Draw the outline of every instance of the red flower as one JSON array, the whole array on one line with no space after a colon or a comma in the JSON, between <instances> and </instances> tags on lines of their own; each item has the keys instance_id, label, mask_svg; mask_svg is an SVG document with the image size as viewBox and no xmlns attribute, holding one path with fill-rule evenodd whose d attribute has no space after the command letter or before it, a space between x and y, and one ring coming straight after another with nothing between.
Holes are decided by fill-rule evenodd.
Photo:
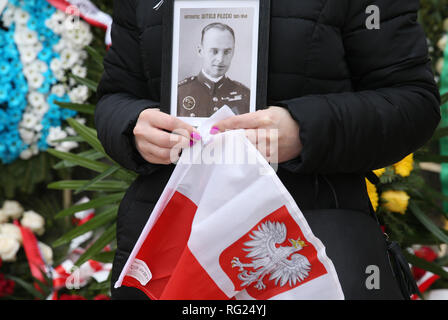
<instances>
[{"instance_id":1,"label":"red flower","mask_svg":"<svg viewBox=\"0 0 448 320\"><path fill-rule=\"evenodd\" d=\"M92 299L94 300L110 300L110 297L104 294L99 294Z\"/></svg>"},{"instance_id":2,"label":"red flower","mask_svg":"<svg viewBox=\"0 0 448 320\"><path fill-rule=\"evenodd\" d=\"M4 274L0 274L0 297L8 296L9 295L13 294L15 285L15 282L12 280L6 279L4 278Z\"/></svg>"},{"instance_id":3,"label":"red flower","mask_svg":"<svg viewBox=\"0 0 448 320\"><path fill-rule=\"evenodd\" d=\"M82 296L78 295L61 294L61 297L60 295L59 300L88 300Z\"/></svg>"}]
</instances>

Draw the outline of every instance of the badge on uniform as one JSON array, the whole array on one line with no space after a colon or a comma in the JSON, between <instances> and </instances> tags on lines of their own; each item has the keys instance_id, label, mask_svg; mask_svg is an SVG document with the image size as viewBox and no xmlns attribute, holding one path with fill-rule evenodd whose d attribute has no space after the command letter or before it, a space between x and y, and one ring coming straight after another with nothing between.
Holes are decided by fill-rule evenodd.
<instances>
[{"instance_id":1,"label":"badge on uniform","mask_svg":"<svg viewBox=\"0 0 448 320\"><path fill-rule=\"evenodd\" d=\"M182 104L183 108L190 111L191 110L196 106L196 101L192 96L188 96L183 99Z\"/></svg>"}]
</instances>

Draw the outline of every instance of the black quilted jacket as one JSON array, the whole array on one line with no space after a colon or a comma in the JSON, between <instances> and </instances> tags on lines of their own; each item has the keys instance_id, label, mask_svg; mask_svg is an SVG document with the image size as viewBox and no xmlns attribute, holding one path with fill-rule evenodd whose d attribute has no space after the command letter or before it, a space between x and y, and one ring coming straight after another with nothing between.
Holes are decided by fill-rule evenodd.
<instances>
[{"instance_id":1,"label":"black quilted jacket","mask_svg":"<svg viewBox=\"0 0 448 320\"><path fill-rule=\"evenodd\" d=\"M418 0L272 0L268 80L268 95L269 105L285 106L299 124L303 151L300 157L281 165L277 173L302 210L325 208L341 208L369 212L369 202L365 185L365 173L398 161L424 144L431 136L439 121L439 96L428 56L425 34L417 21ZM146 108L156 106L169 113L167 106L159 106L162 46L162 13L152 8L159 0L115 0L114 5L113 43L104 61L105 71L99 86L99 102L96 109L95 118L99 138L110 156L125 167L141 174L127 193L120 207L117 232L118 248L114 264L113 283L117 277L174 167L146 163L139 155L132 142L132 129L140 112ZM373 4L380 8L381 21L379 30L367 30L366 25L366 7Z\"/></svg>"}]
</instances>

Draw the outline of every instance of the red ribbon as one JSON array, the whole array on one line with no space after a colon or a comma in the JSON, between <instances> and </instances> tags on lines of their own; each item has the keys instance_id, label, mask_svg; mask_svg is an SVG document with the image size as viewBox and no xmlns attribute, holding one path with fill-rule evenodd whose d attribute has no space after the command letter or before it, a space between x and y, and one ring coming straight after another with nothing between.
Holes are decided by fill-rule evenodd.
<instances>
[{"instance_id":1,"label":"red ribbon","mask_svg":"<svg viewBox=\"0 0 448 320\"><path fill-rule=\"evenodd\" d=\"M19 227L21 232L23 245L29 266L32 276L42 282L45 282L44 277L42 272L45 272L46 266L41 254L40 250L38 246L38 242L33 232L28 228L23 226L16 220L14 220L14 224ZM41 290L36 282L34 285L36 289Z\"/></svg>"}]
</instances>

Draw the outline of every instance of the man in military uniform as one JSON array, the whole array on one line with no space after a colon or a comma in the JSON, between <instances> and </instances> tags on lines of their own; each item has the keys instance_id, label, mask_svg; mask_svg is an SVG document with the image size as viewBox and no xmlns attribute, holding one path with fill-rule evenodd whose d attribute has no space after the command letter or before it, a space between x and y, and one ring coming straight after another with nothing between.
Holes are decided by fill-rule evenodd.
<instances>
[{"instance_id":1,"label":"man in military uniform","mask_svg":"<svg viewBox=\"0 0 448 320\"><path fill-rule=\"evenodd\" d=\"M250 102L250 90L242 84L236 81L230 79L225 75L229 68L234 54L235 42L235 37L233 29L226 25L221 23L213 23L206 26L202 31L202 37L198 52L203 61L201 72L196 76L190 77L185 79L178 84L178 116L185 117L209 117L220 108L225 105L229 106L235 114L240 114L249 112Z\"/></svg>"}]
</instances>

